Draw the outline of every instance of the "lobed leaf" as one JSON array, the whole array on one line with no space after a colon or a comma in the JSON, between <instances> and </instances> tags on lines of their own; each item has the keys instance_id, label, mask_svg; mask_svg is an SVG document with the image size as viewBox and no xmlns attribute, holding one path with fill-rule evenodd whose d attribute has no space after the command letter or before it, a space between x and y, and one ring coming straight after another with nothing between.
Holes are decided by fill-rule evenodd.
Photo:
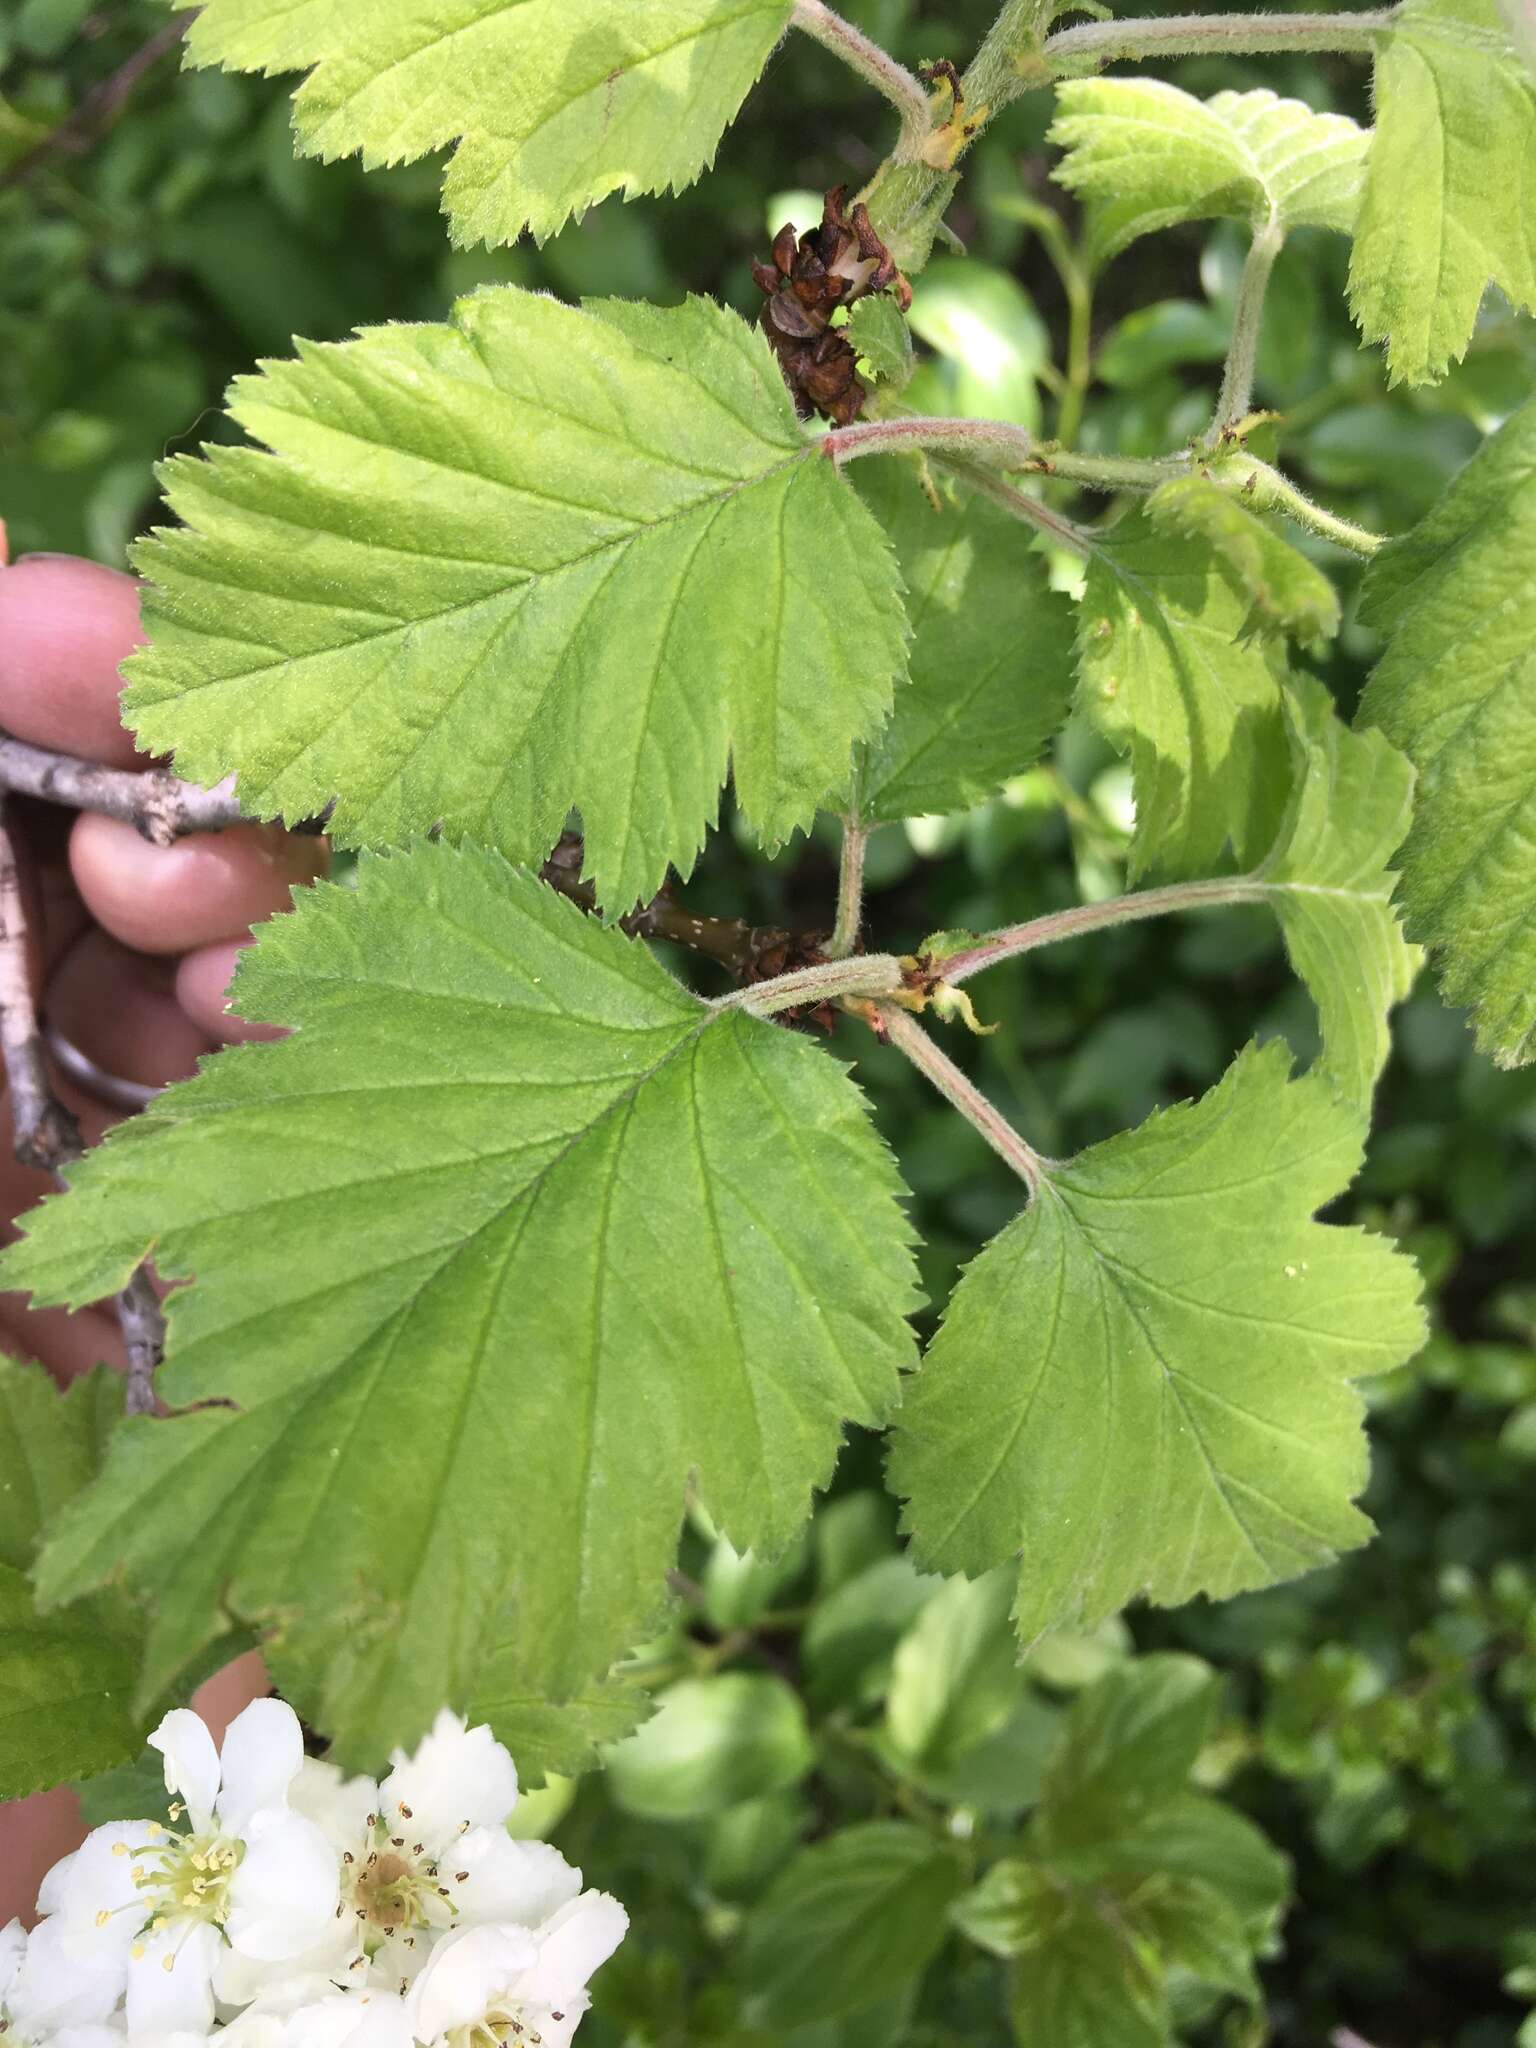
<instances>
[{"instance_id":1,"label":"lobed leaf","mask_svg":"<svg viewBox=\"0 0 1536 2048\"><path fill-rule=\"evenodd\" d=\"M870 822L965 809L991 796L1008 778L1029 768L1067 717L1072 687L1070 601L1050 588L1046 560L1031 549L1017 521L979 495L945 483L935 507L910 466L893 459L861 464L860 488L896 544L913 635L910 682L898 692L890 721L867 749L857 785L863 814Z\"/></svg>"},{"instance_id":2,"label":"lobed leaf","mask_svg":"<svg viewBox=\"0 0 1536 2048\"><path fill-rule=\"evenodd\" d=\"M1536 308L1536 81L1515 53L1497 0L1403 0L1383 38L1375 69L1376 126L1350 272L1350 303L1367 341L1385 342L1391 380L1422 384L1439 378L1465 352L1487 284L1495 284L1516 307Z\"/></svg>"},{"instance_id":3,"label":"lobed leaf","mask_svg":"<svg viewBox=\"0 0 1536 2048\"><path fill-rule=\"evenodd\" d=\"M7 1283L76 1302L109 1293L150 1249L167 1277L197 1279L171 1297L162 1396L185 1413L121 1428L100 1482L62 1517L39 1571L44 1598L57 1601L121 1571L157 1596L142 1689L170 1683L228 1613L271 1631L277 1671L351 1761L372 1762L418 1734L444 1699L496 1698L485 1645L512 1638L527 1693L568 1699L644 1632L659 1606L691 1474L738 1548L787 1542L832 1467L843 1421L883 1422L910 1354L911 1259L892 1166L843 1070L802 1037L688 994L643 949L491 854L431 847L363 865L358 891L323 886L265 929L237 985L241 1011L295 1028L286 1041L222 1053L74 1168L70 1193L42 1205L7 1258Z\"/></svg>"},{"instance_id":4,"label":"lobed leaf","mask_svg":"<svg viewBox=\"0 0 1536 2048\"><path fill-rule=\"evenodd\" d=\"M702 172L790 18L788 0L495 0L438 0L430 9L396 0L208 0L187 37L190 62L265 73L310 72L295 98L294 123L300 149L328 160L359 152L368 168L407 162L456 144L444 181L444 202L457 244L510 242L527 226L541 240L590 204L617 190L629 195L682 188Z\"/></svg>"},{"instance_id":5,"label":"lobed leaf","mask_svg":"<svg viewBox=\"0 0 1536 2048\"><path fill-rule=\"evenodd\" d=\"M1026 1211L995 1238L963 1276L904 1409L891 1464L920 1563L976 1574L1018 1558L1017 1627L1026 1641L1059 1623L1100 1620L1140 1594L1165 1605L1267 1585L1312 1568L1364 1540L1370 1525L1352 1503L1367 1475L1357 1378L1398 1365L1424 1337L1414 1268L1382 1239L1310 1219L1352 1179L1360 1157L1361 1119L1319 1076L1290 1082L1283 1046L1246 1051L1212 1092L1050 1169Z\"/></svg>"},{"instance_id":6,"label":"lobed leaf","mask_svg":"<svg viewBox=\"0 0 1536 2048\"><path fill-rule=\"evenodd\" d=\"M1239 578L1253 605L1246 631L1274 629L1303 641L1327 640L1337 632L1340 614L1338 596L1329 578L1265 519L1240 502L1235 495L1204 475L1190 474L1159 486L1146 500L1147 517L1156 531L1206 542Z\"/></svg>"},{"instance_id":7,"label":"lobed leaf","mask_svg":"<svg viewBox=\"0 0 1536 2048\"><path fill-rule=\"evenodd\" d=\"M440 825L533 863L548 853L574 804L582 810L589 867L605 905L623 911L697 856L730 760L741 805L762 838L775 842L811 820L818 801L846 781L853 744L878 732L905 664L905 628L892 553L876 521L803 433L767 342L736 315L701 299L667 311L613 300L576 309L506 286L461 300L450 324L379 327L236 381L230 415L270 451L220 447L164 466L167 502L186 526L162 531L135 554L153 587L144 609L152 644L129 663L125 710L145 744L206 784L234 772L252 814L303 817L338 797L332 828L345 843L398 843Z\"/></svg>"},{"instance_id":8,"label":"lobed leaf","mask_svg":"<svg viewBox=\"0 0 1536 2048\"><path fill-rule=\"evenodd\" d=\"M1435 948L1447 1000L1473 1006L1479 1045L1504 1065L1520 1064L1536 1051L1536 587L1530 572L1536 541L1536 402L1528 402L1485 443L1417 527L1382 550L1369 566L1362 594L1361 619L1391 636L1361 700L1359 722L1378 726L1418 767L1418 801L1402 857L1402 894L1410 935Z\"/></svg>"},{"instance_id":9,"label":"lobed leaf","mask_svg":"<svg viewBox=\"0 0 1536 2048\"><path fill-rule=\"evenodd\" d=\"M1115 745L1131 755L1137 814L1131 869L1138 874L1153 866L1178 874L1206 874L1217 866L1229 841L1241 865L1255 863L1272 843L1290 793L1291 767L1282 711L1287 679L1283 655L1270 644L1243 635L1253 604L1242 576L1206 538L1159 531L1140 507L1095 542L1077 629L1081 699L1090 718Z\"/></svg>"},{"instance_id":10,"label":"lobed leaf","mask_svg":"<svg viewBox=\"0 0 1536 2048\"><path fill-rule=\"evenodd\" d=\"M1265 91L1221 92L1205 102L1160 80L1118 77L1064 82L1058 86L1058 115L1047 137L1066 151L1052 175L1089 206L1088 245L1091 261L1102 265L1142 235L1189 221L1234 217L1252 228L1318 226L1350 233L1358 210L1370 135L1350 120Z\"/></svg>"}]
</instances>

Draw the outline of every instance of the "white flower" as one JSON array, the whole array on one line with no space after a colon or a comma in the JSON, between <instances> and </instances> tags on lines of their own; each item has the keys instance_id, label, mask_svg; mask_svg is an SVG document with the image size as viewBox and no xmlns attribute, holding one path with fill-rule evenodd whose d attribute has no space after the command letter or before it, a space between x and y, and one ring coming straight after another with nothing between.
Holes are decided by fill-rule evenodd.
<instances>
[{"instance_id":1,"label":"white flower","mask_svg":"<svg viewBox=\"0 0 1536 2048\"><path fill-rule=\"evenodd\" d=\"M490 1922L536 1926L580 1892L582 1877L549 1843L512 1841L504 1825L517 1800L517 1776L511 1757L484 1726L468 1728L462 1718L445 1709L411 1757L395 1751L389 1775L378 1786L366 1779L343 1780L333 1767L307 1761L292 1790L293 1803L323 1830L342 1863L341 1909L346 1943L340 1972L402 1991L410 1985L435 1938L451 1928Z\"/></svg>"},{"instance_id":2,"label":"white flower","mask_svg":"<svg viewBox=\"0 0 1536 2048\"><path fill-rule=\"evenodd\" d=\"M404 2002L395 1994L381 1989L346 1992L331 1990L292 2009L280 2011L263 2003L252 2006L222 2029L218 2037L221 2048L413 2048L408 2015Z\"/></svg>"},{"instance_id":3,"label":"white flower","mask_svg":"<svg viewBox=\"0 0 1536 2048\"><path fill-rule=\"evenodd\" d=\"M149 1821L100 1827L46 1884L41 1902L53 1910L32 1941L44 1935L55 1996L67 1970L108 1978L123 1992L130 2035L206 2034L214 2022L214 1972L227 1948L266 1964L309 1950L334 1920L339 1895L336 1859L319 1828L287 1807L288 1790L303 1760L302 1732L291 1709L276 1700L253 1701L228 1728L221 1758L203 1721L185 1709L168 1714L149 1740L163 1753L172 1827Z\"/></svg>"},{"instance_id":4,"label":"white flower","mask_svg":"<svg viewBox=\"0 0 1536 2048\"><path fill-rule=\"evenodd\" d=\"M434 1949L413 1988L410 2004L414 2034L419 2041L444 2043L446 2048L479 2048L486 2040L517 2044L517 2048L566 2048L589 2004L586 1988L590 1976L620 1944L628 1924L623 1908L605 1893L587 1892L561 1906L540 1928L488 1925L467 1927L443 1938Z\"/></svg>"}]
</instances>

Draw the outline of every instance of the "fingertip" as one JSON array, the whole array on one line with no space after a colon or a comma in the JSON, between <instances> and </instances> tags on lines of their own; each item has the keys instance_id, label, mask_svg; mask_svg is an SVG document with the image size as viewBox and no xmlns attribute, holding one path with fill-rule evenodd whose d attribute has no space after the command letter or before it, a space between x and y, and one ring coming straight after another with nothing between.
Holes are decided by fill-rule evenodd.
<instances>
[{"instance_id":1,"label":"fingertip","mask_svg":"<svg viewBox=\"0 0 1536 2048\"><path fill-rule=\"evenodd\" d=\"M106 930L131 949L150 954L178 954L243 935L251 925L291 907L293 887L317 880L327 870L330 850L324 838L289 834L274 826L240 825L221 833L192 834L168 848L153 846L126 823L96 814L81 814L70 833L70 864L75 883L89 911Z\"/></svg>"},{"instance_id":2,"label":"fingertip","mask_svg":"<svg viewBox=\"0 0 1536 2048\"><path fill-rule=\"evenodd\" d=\"M184 1012L198 1030L231 1044L276 1040L288 1035L283 1027L243 1017L236 1013L228 997L241 955L253 940L249 931L242 937L191 950L182 958L176 973L176 995Z\"/></svg>"},{"instance_id":3,"label":"fingertip","mask_svg":"<svg viewBox=\"0 0 1536 2048\"><path fill-rule=\"evenodd\" d=\"M121 572L77 557L38 554L0 568L0 727L28 742L119 767L131 767L143 761L121 719L119 666L143 641L137 580Z\"/></svg>"}]
</instances>

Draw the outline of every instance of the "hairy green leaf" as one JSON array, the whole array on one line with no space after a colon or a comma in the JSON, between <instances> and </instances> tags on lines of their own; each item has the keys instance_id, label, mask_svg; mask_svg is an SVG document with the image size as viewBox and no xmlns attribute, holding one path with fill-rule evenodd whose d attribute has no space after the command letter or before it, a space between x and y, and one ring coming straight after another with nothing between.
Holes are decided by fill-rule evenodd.
<instances>
[{"instance_id":1,"label":"hairy green leaf","mask_svg":"<svg viewBox=\"0 0 1536 2048\"><path fill-rule=\"evenodd\" d=\"M1414 1267L1378 1237L1309 1220L1353 1178L1362 1146L1360 1114L1336 1100L1324 1076L1289 1082L1283 1046L1246 1051L1212 1092L1050 1169L1025 1212L996 1237L964 1275L904 1410L891 1465L920 1562L976 1574L1018 1557L1017 1627L1026 1640L1061 1622L1101 1619L1142 1593L1160 1605L1266 1585L1306 1570L1363 1541L1371 1526L1352 1503L1367 1474L1357 1377L1395 1367L1423 1341Z\"/></svg>"},{"instance_id":2,"label":"hairy green leaf","mask_svg":"<svg viewBox=\"0 0 1536 2048\"><path fill-rule=\"evenodd\" d=\"M440 0L430 8L393 0L207 0L187 39L191 62L266 73L310 71L295 99L295 129L301 149L326 160L360 152L368 168L412 160L457 143L443 183L455 242L511 242L527 225L541 240L594 201L620 189L630 196L688 185L711 163L718 142L788 22L788 0L503 0Z\"/></svg>"},{"instance_id":3,"label":"hairy green leaf","mask_svg":"<svg viewBox=\"0 0 1536 2048\"><path fill-rule=\"evenodd\" d=\"M1107 261L1141 235L1188 221L1234 217L1253 228L1319 226L1350 233L1359 205L1369 135L1352 121L1261 90L1244 93L1221 92L1205 102L1161 80L1119 77L1065 82L1058 86L1058 114L1048 136L1067 152L1052 175L1089 205L1089 254L1097 264Z\"/></svg>"},{"instance_id":4,"label":"hairy green leaf","mask_svg":"<svg viewBox=\"0 0 1536 2048\"><path fill-rule=\"evenodd\" d=\"M0 1562L20 1572L30 1568L39 1535L51 1519L91 1480L100 1462L108 1432L122 1412L123 1382L105 1367L75 1382L64 1395L42 1367L22 1364L0 1354Z\"/></svg>"},{"instance_id":5,"label":"hairy green leaf","mask_svg":"<svg viewBox=\"0 0 1536 2048\"><path fill-rule=\"evenodd\" d=\"M1218 865L1229 840L1240 865L1256 863L1273 841L1289 793L1290 769L1282 709L1286 673L1281 652L1265 640L1242 637L1253 606L1243 577L1207 539L1159 532L1141 507L1098 541L1089 566L1079 625L1080 692L1086 711L1107 738L1131 756L1138 814L1131 863L1136 874L1154 866L1179 874L1208 873Z\"/></svg>"},{"instance_id":6,"label":"hairy green leaf","mask_svg":"<svg viewBox=\"0 0 1536 2048\"><path fill-rule=\"evenodd\" d=\"M395 843L441 824L527 861L543 859L576 804L602 902L619 911L659 887L669 862L688 869L714 816L729 758L745 813L767 841L808 823L819 799L846 780L853 743L878 731L906 656L895 565L878 523L803 433L767 342L736 315L701 299L667 311L613 300L577 309L508 286L461 300L450 325L388 326L269 365L233 387L231 415L271 452L220 447L164 466L167 500L186 528L163 531L136 555L155 588L145 606L152 644L130 663L126 710L142 740L208 784L234 771L252 814L304 816L340 796L332 827L348 843Z\"/></svg>"},{"instance_id":7,"label":"hairy green leaf","mask_svg":"<svg viewBox=\"0 0 1536 2048\"><path fill-rule=\"evenodd\" d=\"M1384 341L1392 381L1432 382L1465 352L1486 286L1493 282L1517 307L1536 308L1536 83L1515 54L1496 0L1404 0L1384 38L1375 73L1376 127L1350 273L1350 305L1368 341Z\"/></svg>"},{"instance_id":8,"label":"hairy green leaf","mask_svg":"<svg viewBox=\"0 0 1536 2048\"><path fill-rule=\"evenodd\" d=\"M966 1882L961 1854L919 1827L903 1822L876 1822L848 1827L800 1853L747 1921L740 1970L764 2027L778 2028L835 2018L870 2004L926 1967L946 1936L948 1907Z\"/></svg>"},{"instance_id":9,"label":"hairy green leaf","mask_svg":"<svg viewBox=\"0 0 1536 2048\"><path fill-rule=\"evenodd\" d=\"M363 864L358 892L323 886L265 929L237 985L241 1012L299 1028L285 1042L224 1053L108 1138L7 1256L8 1283L77 1302L111 1292L152 1246L162 1273L197 1281L172 1297L161 1391L170 1404L228 1403L120 1429L101 1482L58 1525L39 1583L56 1600L121 1570L157 1595L145 1687L170 1682L226 1612L272 1629L279 1672L351 1759L370 1761L418 1734L442 1700L475 1696L486 1642L513 1635L528 1690L567 1698L636 1638L657 1610L691 1472L737 1547L784 1544L832 1467L843 1418L883 1421L910 1350L911 1259L892 1166L844 1072L804 1038L687 993L644 950L490 853L431 847Z\"/></svg>"},{"instance_id":10,"label":"hairy green leaf","mask_svg":"<svg viewBox=\"0 0 1536 2048\"><path fill-rule=\"evenodd\" d=\"M1415 762L1420 780L1412 829L1402 852L1402 891L1410 935L1435 948L1448 1000L1473 1006L1479 1044L1503 1064L1521 1064L1536 1051L1536 588L1530 569L1536 554L1536 403L1527 403L1486 443L1416 528L1384 549L1368 570L1361 603L1362 620L1391 635L1361 701L1360 722L1377 725Z\"/></svg>"},{"instance_id":11,"label":"hairy green leaf","mask_svg":"<svg viewBox=\"0 0 1536 2048\"><path fill-rule=\"evenodd\" d=\"M1364 1111L1390 1050L1389 1011L1411 991L1417 963L1414 951L1405 941L1392 900L1396 876L1389 864L1408 832L1413 815L1414 767L1379 733L1352 733L1338 718L1326 689L1312 678L1299 678L1286 706L1296 760L1295 793L1276 840L1244 891L1270 904L1280 921L1290 959L1318 1005L1323 1043L1322 1064L1342 1093Z\"/></svg>"},{"instance_id":12,"label":"hairy green leaf","mask_svg":"<svg viewBox=\"0 0 1536 2048\"><path fill-rule=\"evenodd\" d=\"M896 544L914 634L910 682L900 690L886 730L870 745L858 783L863 815L874 821L964 809L991 796L1005 780L1031 766L1067 716L1072 686L1072 605L1049 586L1046 560L1032 550L1018 522L977 494L946 484L935 508L910 464L890 460L861 464L860 486Z\"/></svg>"},{"instance_id":13,"label":"hairy green leaf","mask_svg":"<svg viewBox=\"0 0 1536 2048\"><path fill-rule=\"evenodd\" d=\"M1205 541L1236 575L1251 599L1253 610L1246 629L1275 628L1305 642L1333 637L1339 625L1339 600L1328 577L1260 515L1251 511L1235 495L1204 476L1190 474L1158 487L1145 502L1148 519L1156 531Z\"/></svg>"},{"instance_id":14,"label":"hairy green leaf","mask_svg":"<svg viewBox=\"0 0 1536 2048\"><path fill-rule=\"evenodd\" d=\"M602 1749L621 1741L646 1719L652 1708L646 1692L619 1675L593 1680L554 1705L537 1678L537 1660L528 1661L520 1641L514 1639L491 1651L477 1671L467 1708L470 1722L489 1724L513 1755L523 1787L536 1787L553 1774L568 1779L598 1766Z\"/></svg>"}]
</instances>

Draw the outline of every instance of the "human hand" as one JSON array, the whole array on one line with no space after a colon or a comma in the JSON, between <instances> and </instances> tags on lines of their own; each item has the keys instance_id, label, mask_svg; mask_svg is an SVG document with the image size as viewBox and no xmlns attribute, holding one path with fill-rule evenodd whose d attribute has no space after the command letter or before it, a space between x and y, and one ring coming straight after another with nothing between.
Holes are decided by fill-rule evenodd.
<instances>
[{"instance_id":1,"label":"human hand","mask_svg":"<svg viewBox=\"0 0 1536 2048\"><path fill-rule=\"evenodd\" d=\"M21 871L35 990L48 1027L105 1077L86 1087L53 1064L50 1080L91 1144L124 1114L122 1100L189 1074L201 1056L222 1044L272 1034L226 1008L227 985L252 925L289 906L291 889L326 872L329 851L324 839L248 824L155 847L125 821L12 796L4 810ZM141 640L137 587L131 578L87 561L37 554L8 566L0 525L0 729L19 740L118 769L149 769L120 722L118 665ZM62 1385L102 1361L123 1368L125 1349L111 1308L33 1311L21 1296L0 1295L0 1350L42 1363ZM31 1912L40 1876L81 1837L73 1795L63 1789L0 1809L0 1923ZM49 1174L15 1160L9 1098L0 1104L0 1232L13 1239L19 1217L54 1186ZM257 1660L242 1659L215 1680L201 1708L217 1725L265 1686Z\"/></svg>"}]
</instances>

